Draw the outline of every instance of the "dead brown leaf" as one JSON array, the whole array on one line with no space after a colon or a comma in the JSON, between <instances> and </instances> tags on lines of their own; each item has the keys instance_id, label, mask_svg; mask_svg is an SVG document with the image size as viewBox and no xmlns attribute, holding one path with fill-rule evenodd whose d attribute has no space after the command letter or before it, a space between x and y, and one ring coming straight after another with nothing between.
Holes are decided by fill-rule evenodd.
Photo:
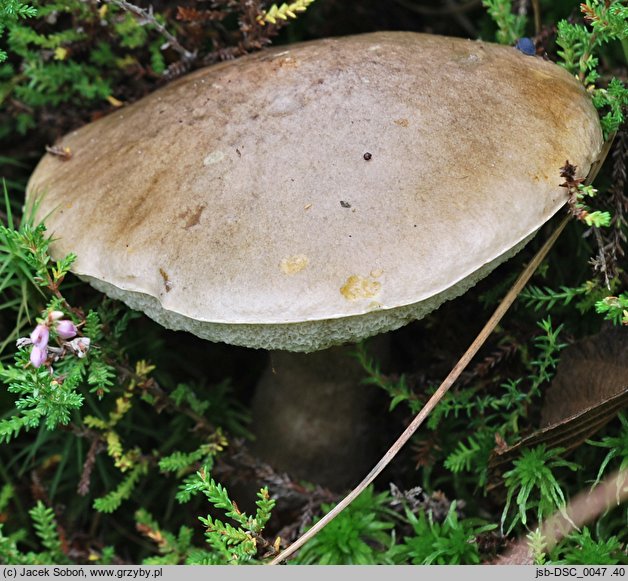
<instances>
[{"instance_id":1,"label":"dead brown leaf","mask_svg":"<svg viewBox=\"0 0 628 581\"><path fill-rule=\"evenodd\" d=\"M628 406L628 328L610 328L565 349L561 357L556 376L547 391L541 413L540 428L513 446L505 447L496 447L489 462L491 489L501 485L501 475L507 466L520 455L522 449L544 444L551 448L563 447L566 452L576 448L615 417L617 413Z\"/></svg>"},{"instance_id":2,"label":"dead brown leaf","mask_svg":"<svg viewBox=\"0 0 628 581\"><path fill-rule=\"evenodd\" d=\"M599 406L628 388L628 328L616 327L601 332L569 347L563 352L556 375L546 394L541 414L541 427L547 427L556 424L593 407Z\"/></svg>"}]
</instances>

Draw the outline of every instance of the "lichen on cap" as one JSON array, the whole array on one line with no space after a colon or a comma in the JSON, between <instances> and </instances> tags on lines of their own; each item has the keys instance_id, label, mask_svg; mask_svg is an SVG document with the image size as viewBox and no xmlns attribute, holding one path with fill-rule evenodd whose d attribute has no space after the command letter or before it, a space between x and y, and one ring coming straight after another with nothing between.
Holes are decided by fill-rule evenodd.
<instances>
[{"instance_id":1,"label":"lichen on cap","mask_svg":"<svg viewBox=\"0 0 628 581\"><path fill-rule=\"evenodd\" d=\"M559 66L508 47L481 42L413 33L381 32L280 47L197 71L124 108L63 137L58 144L73 151L68 162L46 154L29 181L27 201L39 203L37 211L55 240L50 249L56 258L75 251L74 272L100 290L144 312L168 328L186 330L206 339L259 348L311 351L397 328L460 294L517 251L567 200L558 170L569 160L584 177L600 152L602 137L596 112L582 86Z\"/></svg>"}]
</instances>

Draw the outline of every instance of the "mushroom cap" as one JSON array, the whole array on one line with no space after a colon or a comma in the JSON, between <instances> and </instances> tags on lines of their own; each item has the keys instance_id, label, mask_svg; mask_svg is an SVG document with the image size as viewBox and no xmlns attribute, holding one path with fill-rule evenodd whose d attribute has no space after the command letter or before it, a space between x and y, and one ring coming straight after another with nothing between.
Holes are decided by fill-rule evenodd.
<instances>
[{"instance_id":1,"label":"mushroom cap","mask_svg":"<svg viewBox=\"0 0 628 581\"><path fill-rule=\"evenodd\" d=\"M597 114L581 85L559 66L508 47L483 42L405 32L380 32L280 47L196 71L136 102L63 137L58 145L71 148L71 160L45 155L29 181L27 203L37 202L37 217L44 220L55 241L50 247L54 257L77 253L73 271L98 289L142 311L168 328L186 330L206 339L259 348L311 351L397 328L460 294L514 253L564 204L567 195L558 171L568 159L585 176L601 150L602 137Z\"/></svg>"}]
</instances>

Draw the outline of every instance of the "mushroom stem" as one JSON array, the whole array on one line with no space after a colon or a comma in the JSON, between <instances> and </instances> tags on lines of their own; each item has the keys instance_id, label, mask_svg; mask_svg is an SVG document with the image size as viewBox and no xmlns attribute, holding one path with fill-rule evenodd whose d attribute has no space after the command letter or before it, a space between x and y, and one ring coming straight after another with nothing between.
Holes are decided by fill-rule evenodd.
<instances>
[{"instance_id":1,"label":"mushroom stem","mask_svg":"<svg viewBox=\"0 0 628 581\"><path fill-rule=\"evenodd\" d=\"M364 371L353 355L352 346L340 346L308 354L279 351L271 352L270 363L257 387L252 406L253 420L252 430L256 438L252 448L254 453L278 470L287 472L292 476L338 490L348 487L368 469L378 457L380 448L378 444L383 430L376 424L385 419L382 413L377 414L378 391L371 386L363 384ZM380 361L386 358L389 342L387 334L373 340L372 346L376 350Z\"/></svg>"}]
</instances>

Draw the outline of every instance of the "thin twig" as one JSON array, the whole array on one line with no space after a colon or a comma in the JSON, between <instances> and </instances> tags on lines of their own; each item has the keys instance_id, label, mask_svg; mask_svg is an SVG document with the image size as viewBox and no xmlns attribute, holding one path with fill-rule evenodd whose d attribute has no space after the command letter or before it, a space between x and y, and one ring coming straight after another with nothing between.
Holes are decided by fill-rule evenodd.
<instances>
[{"instance_id":1,"label":"thin twig","mask_svg":"<svg viewBox=\"0 0 628 581\"><path fill-rule=\"evenodd\" d=\"M594 226L593 229L594 234L598 247L598 253L597 268L602 272L606 286L609 291L611 290L611 286L609 278L609 271L606 259L605 250L605 245L599 228Z\"/></svg>"},{"instance_id":2,"label":"thin twig","mask_svg":"<svg viewBox=\"0 0 628 581\"><path fill-rule=\"evenodd\" d=\"M541 31L542 25L540 6L539 0L532 0L532 4L534 16L535 36L539 36Z\"/></svg>"},{"instance_id":3,"label":"thin twig","mask_svg":"<svg viewBox=\"0 0 628 581\"><path fill-rule=\"evenodd\" d=\"M133 13L151 24L161 35L165 37L171 47L180 54L184 60L190 62L196 59L196 52L191 52L186 49L179 42L161 23L159 23L152 13L152 9L148 11L131 3L126 0L105 0L106 2L115 4L127 11Z\"/></svg>"},{"instance_id":4,"label":"thin twig","mask_svg":"<svg viewBox=\"0 0 628 581\"><path fill-rule=\"evenodd\" d=\"M436 391L401 435L359 485L353 490L348 495L301 537L271 561L270 565L279 564L295 552L337 516L364 491L367 486L379 475L416 431L457 379L493 331L496 326L520 293L543 260L566 225L570 220L572 216L566 216L527 266L504 298L479 334Z\"/></svg>"},{"instance_id":5,"label":"thin twig","mask_svg":"<svg viewBox=\"0 0 628 581\"><path fill-rule=\"evenodd\" d=\"M85 459L77 491L80 496L86 496L89 492L91 480L91 476L97 455L106 448L103 436L97 432L92 430L84 430L85 436L91 438L92 442Z\"/></svg>"}]
</instances>

